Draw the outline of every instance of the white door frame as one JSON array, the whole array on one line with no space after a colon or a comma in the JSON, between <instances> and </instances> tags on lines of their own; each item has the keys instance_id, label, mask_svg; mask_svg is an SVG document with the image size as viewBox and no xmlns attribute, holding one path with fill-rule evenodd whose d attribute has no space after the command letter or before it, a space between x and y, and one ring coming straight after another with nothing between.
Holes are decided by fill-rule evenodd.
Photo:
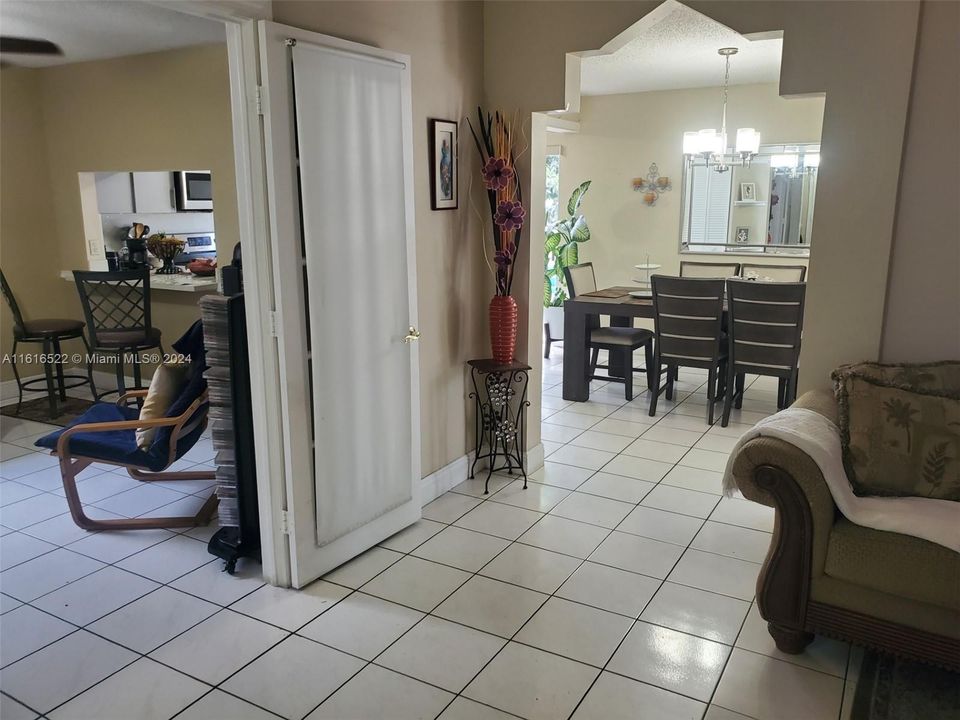
<instances>
[{"instance_id":1,"label":"white door frame","mask_svg":"<svg viewBox=\"0 0 960 720\"><path fill-rule=\"evenodd\" d=\"M284 415L281 399L280 362L275 331L275 291L262 118L260 107L257 20L272 18L270 2L185 2L181 0L155 0L156 4L176 11L224 22L227 39L240 240L243 250L245 295L248 299L246 316L254 431L263 577L271 584L288 588L291 584L291 563L289 539L284 525L287 509L284 435L282 427Z\"/></svg>"}]
</instances>

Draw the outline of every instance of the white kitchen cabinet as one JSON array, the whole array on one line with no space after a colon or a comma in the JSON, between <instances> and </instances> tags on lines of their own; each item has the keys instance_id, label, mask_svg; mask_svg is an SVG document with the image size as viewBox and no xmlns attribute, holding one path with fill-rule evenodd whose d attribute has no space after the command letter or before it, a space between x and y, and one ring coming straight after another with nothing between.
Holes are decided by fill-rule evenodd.
<instances>
[{"instance_id":1,"label":"white kitchen cabinet","mask_svg":"<svg viewBox=\"0 0 960 720\"><path fill-rule=\"evenodd\" d=\"M138 213L172 213L177 211L174 197L173 174L169 172L132 172L135 210Z\"/></svg>"},{"instance_id":2,"label":"white kitchen cabinet","mask_svg":"<svg viewBox=\"0 0 960 720\"><path fill-rule=\"evenodd\" d=\"M97 172L95 176L95 180L98 211L102 214L125 213L134 213L134 200L131 173L127 172Z\"/></svg>"}]
</instances>

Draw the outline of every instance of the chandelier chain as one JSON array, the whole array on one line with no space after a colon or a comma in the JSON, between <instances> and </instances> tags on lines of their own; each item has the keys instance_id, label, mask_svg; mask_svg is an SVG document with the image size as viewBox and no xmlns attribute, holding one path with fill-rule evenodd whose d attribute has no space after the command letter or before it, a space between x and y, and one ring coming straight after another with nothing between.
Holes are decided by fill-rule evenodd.
<instances>
[{"instance_id":1,"label":"chandelier chain","mask_svg":"<svg viewBox=\"0 0 960 720\"><path fill-rule=\"evenodd\" d=\"M721 131L724 136L726 133L726 116L728 96L729 73L730 67L730 55L725 55L725 70L723 94L723 103L722 114ZM726 152L726 148L724 148L722 152Z\"/></svg>"}]
</instances>

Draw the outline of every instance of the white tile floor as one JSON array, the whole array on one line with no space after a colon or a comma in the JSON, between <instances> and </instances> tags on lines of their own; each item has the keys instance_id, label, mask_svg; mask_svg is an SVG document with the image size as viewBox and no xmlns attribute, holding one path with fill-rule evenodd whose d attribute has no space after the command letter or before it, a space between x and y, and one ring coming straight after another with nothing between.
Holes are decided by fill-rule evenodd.
<instances>
[{"instance_id":1,"label":"white tile floor","mask_svg":"<svg viewBox=\"0 0 960 720\"><path fill-rule=\"evenodd\" d=\"M778 653L753 602L755 579L769 542L773 514L764 506L720 496L721 470L739 432L774 408L775 385L762 379L749 385L744 406L728 428L705 426L703 374L683 370L676 402L661 402L661 415L649 418L645 394L625 404L620 385L595 382L589 404L562 401L559 351L545 369L543 438L548 458L524 492L518 480L496 475L486 497L480 480L465 482L424 508L424 519L300 592L264 586L255 567L241 566L238 578L226 576L204 547L211 529L90 534L76 529L70 520L54 462L31 447L44 425L3 419L0 429L0 559L0 717L7 718L204 720L277 718L344 719L624 718L733 720L737 718L817 720L843 718L856 682L857 655L846 644L818 639L800 656ZM88 469L79 487L92 513L107 517L149 514L200 503L208 490L199 485L145 488L107 466ZM186 464L208 462L213 454L205 438Z\"/></svg>"}]
</instances>

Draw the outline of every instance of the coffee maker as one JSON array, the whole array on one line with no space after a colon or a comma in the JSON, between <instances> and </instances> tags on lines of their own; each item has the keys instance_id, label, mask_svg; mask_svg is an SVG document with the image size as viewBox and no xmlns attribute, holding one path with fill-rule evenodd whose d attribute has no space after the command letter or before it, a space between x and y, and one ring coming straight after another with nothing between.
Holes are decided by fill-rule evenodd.
<instances>
[{"instance_id":1,"label":"coffee maker","mask_svg":"<svg viewBox=\"0 0 960 720\"><path fill-rule=\"evenodd\" d=\"M146 246L144 238L129 238L124 241L127 252L125 255L125 269L141 269L149 266Z\"/></svg>"}]
</instances>

